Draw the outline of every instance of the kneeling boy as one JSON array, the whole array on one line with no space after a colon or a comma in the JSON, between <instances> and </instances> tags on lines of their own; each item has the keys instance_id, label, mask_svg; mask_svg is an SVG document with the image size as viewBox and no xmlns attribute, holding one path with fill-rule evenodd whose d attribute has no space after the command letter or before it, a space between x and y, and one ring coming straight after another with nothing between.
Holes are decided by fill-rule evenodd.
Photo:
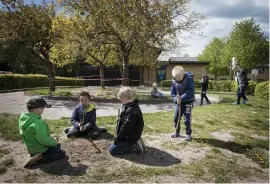
<instances>
[{"instance_id":1,"label":"kneeling boy","mask_svg":"<svg viewBox=\"0 0 270 184\"><path fill-rule=\"evenodd\" d=\"M43 98L37 97L39 98L31 98L27 103L28 113L22 113L19 119L19 131L21 135L29 153L31 157L25 164L24 167L26 167L37 164L42 163L58 160L65 157L65 151L61 149L60 144L56 142L57 141L50 136L49 128L45 121L40 118L43 112L45 107L48 108L52 106L46 102Z\"/></svg>"},{"instance_id":2,"label":"kneeling boy","mask_svg":"<svg viewBox=\"0 0 270 184\"><path fill-rule=\"evenodd\" d=\"M119 118L117 128L116 137L113 144L110 145L109 150L110 154L113 155L121 154L130 152L134 150L134 149L141 152L141 155L144 151L144 145L141 138L142 133L144 125L143 115L140 108L138 104L138 100L134 100L132 90L128 87L121 87L117 95L122 104L122 111Z\"/></svg>"}]
</instances>

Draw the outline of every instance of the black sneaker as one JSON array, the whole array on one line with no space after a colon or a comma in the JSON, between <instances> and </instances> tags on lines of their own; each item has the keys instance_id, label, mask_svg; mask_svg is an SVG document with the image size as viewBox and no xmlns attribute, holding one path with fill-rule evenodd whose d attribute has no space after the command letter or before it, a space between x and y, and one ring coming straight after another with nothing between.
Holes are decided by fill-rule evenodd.
<instances>
[{"instance_id":1,"label":"black sneaker","mask_svg":"<svg viewBox=\"0 0 270 184\"><path fill-rule=\"evenodd\" d=\"M99 128L99 132L102 133L107 133L107 129L105 128Z\"/></svg>"},{"instance_id":2,"label":"black sneaker","mask_svg":"<svg viewBox=\"0 0 270 184\"><path fill-rule=\"evenodd\" d=\"M30 166L38 164L42 158L42 153L37 153L39 154L36 154L33 156L27 161L26 162L24 165L24 168L26 168Z\"/></svg>"},{"instance_id":3,"label":"black sneaker","mask_svg":"<svg viewBox=\"0 0 270 184\"><path fill-rule=\"evenodd\" d=\"M93 139L93 140L98 138L100 136L99 132L89 132L88 135L89 138Z\"/></svg>"},{"instance_id":4,"label":"black sneaker","mask_svg":"<svg viewBox=\"0 0 270 184\"><path fill-rule=\"evenodd\" d=\"M67 128L63 131L67 134L69 132L69 128Z\"/></svg>"},{"instance_id":5,"label":"black sneaker","mask_svg":"<svg viewBox=\"0 0 270 184\"><path fill-rule=\"evenodd\" d=\"M181 137L180 136L180 134L175 134L177 135L174 134L170 136L173 138Z\"/></svg>"}]
</instances>

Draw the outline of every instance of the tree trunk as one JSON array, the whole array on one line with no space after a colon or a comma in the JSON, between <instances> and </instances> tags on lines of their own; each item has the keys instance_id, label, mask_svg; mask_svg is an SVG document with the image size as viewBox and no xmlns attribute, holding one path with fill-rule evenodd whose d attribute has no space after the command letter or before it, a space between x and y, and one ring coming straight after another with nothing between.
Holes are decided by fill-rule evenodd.
<instances>
[{"instance_id":1,"label":"tree trunk","mask_svg":"<svg viewBox=\"0 0 270 184\"><path fill-rule=\"evenodd\" d=\"M55 90L55 83L54 78L55 80L55 75L53 69L53 65L49 60L45 61L47 62L47 70L49 81L49 87L51 92L54 92Z\"/></svg>"},{"instance_id":2,"label":"tree trunk","mask_svg":"<svg viewBox=\"0 0 270 184\"><path fill-rule=\"evenodd\" d=\"M143 85L144 85L144 67L142 67L144 66L140 67L140 86Z\"/></svg>"},{"instance_id":3,"label":"tree trunk","mask_svg":"<svg viewBox=\"0 0 270 184\"><path fill-rule=\"evenodd\" d=\"M104 80L105 76L104 75L104 66L102 63L100 66L100 83L101 89L105 89Z\"/></svg>"},{"instance_id":4,"label":"tree trunk","mask_svg":"<svg viewBox=\"0 0 270 184\"><path fill-rule=\"evenodd\" d=\"M128 53L123 53L123 75L122 79L123 77L122 84L124 86L128 86L129 84L129 64L128 66L129 62L128 64L129 59L128 57Z\"/></svg>"},{"instance_id":5,"label":"tree trunk","mask_svg":"<svg viewBox=\"0 0 270 184\"><path fill-rule=\"evenodd\" d=\"M214 75L214 78L216 82L217 80L217 75Z\"/></svg>"}]
</instances>

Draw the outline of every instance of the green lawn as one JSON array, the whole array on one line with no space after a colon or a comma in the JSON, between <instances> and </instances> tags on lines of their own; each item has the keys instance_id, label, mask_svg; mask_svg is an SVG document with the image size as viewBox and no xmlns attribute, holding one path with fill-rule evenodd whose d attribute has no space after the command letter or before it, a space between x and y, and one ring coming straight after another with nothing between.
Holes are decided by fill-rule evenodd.
<instances>
[{"instance_id":1,"label":"green lawn","mask_svg":"<svg viewBox=\"0 0 270 184\"><path fill-rule=\"evenodd\" d=\"M269 160L269 107L268 100L259 100L249 96L249 104L236 106L231 104L235 99L235 95L222 95L221 102L207 106L197 107L193 109L192 119L193 133L193 141L188 143L184 142L176 142L171 139L165 139L161 136L168 135L173 132L173 112L164 112L144 114L145 127L143 135L146 142L153 142L157 141L159 146L165 151L176 154L184 150L205 150L205 155L199 159L192 161L187 164L177 163L171 166L156 167L154 166L141 167L133 163L132 165L121 164L113 159L109 156L105 155L103 161L92 160L93 164L98 164L94 169L90 169L84 176L75 176L69 179L70 182L106 182L115 181L111 178L122 178L116 181L126 182L139 182L152 181L153 177L180 177L191 178L192 182L225 182L258 181L268 181L268 172ZM2 139L15 141L20 140L18 133L18 115L14 115L3 113L0 116L0 134ZM64 118L57 120L47 120L53 135L57 137L61 134L65 127L69 126L69 119ZM104 126L108 129L110 133L114 134L115 130L115 117L97 117L97 125ZM214 136L217 132L222 134L224 132L234 139L231 141L225 141ZM6 161L0 165L0 174L6 172L7 165L15 164L10 161ZM8 155L12 151L0 148L0 155ZM110 169L109 164L116 164L117 169ZM254 177L262 180L252 180ZM33 182L38 181L37 177ZM251 166L245 162L250 162ZM160 181L166 182L165 179ZM182 130L184 126L182 122ZM73 139L68 141L75 141Z\"/></svg>"}]
</instances>

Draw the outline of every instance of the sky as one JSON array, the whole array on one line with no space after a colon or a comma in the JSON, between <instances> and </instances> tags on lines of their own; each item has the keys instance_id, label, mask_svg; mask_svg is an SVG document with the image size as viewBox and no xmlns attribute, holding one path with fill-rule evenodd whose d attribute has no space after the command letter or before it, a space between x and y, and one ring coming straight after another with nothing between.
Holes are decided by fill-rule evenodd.
<instances>
[{"instance_id":1,"label":"sky","mask_svg":"<svg viewBox=\"0 0 270 184\"><path fill-rule=\"evenodd\" d=\"M205 46L210 42L213 37L218 37L220 38L228 35L232 29L234 24L246 18L255 18L256 22L261 24L261 27L265 34L265 35L269 36L269 0L191 0L190 6L193 11L199 12L203 14L205 18L202 22L207 24L201 31L203 34L203 36L192 35L187 33L184 34L185 39L181 38L180 41L188 45L188 46L182 49L175 49L179 52L171 53L167 53L160 58L163 58L179 56L184 56L184 54L188 54L191 57L197 57L203 50ZM35 3L40 3L42 0L36 0ZM26 3L32 2L29 0L25 0Z\"/></svg>"},{"instance_id":2,"label":"sky","mask_svg":"<svg viewBox=\"0 0 270 184\"><path fill-rule=\"evenodd\" d=\"M191 0L191 7L194 11L199 12L203 14L205 18L203 22L207 24L203 30L203 37L190 34L191 38L183 40L190 46L181 51L181 55L187 53L191 57L197 57L203 50L205 46L210 42L213 37L218 37L220 38L228 35L231 31L235 23L240 21L245 18L254 18L256 22L261 24L261 27L265 35L269 36L269 0Z\"/></svg>"}]
</instances>

